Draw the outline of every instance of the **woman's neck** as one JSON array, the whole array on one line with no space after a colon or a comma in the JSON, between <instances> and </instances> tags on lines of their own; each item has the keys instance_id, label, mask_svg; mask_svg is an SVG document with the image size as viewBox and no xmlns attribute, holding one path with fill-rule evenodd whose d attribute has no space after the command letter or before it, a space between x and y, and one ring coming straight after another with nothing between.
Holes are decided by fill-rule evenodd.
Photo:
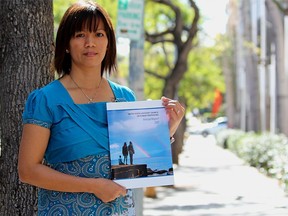
<instances>
[{"instance_id":1,"label":"woman's neck","mask_svg":"<svg viewBox=\"0 0 288 216\"><path fill-rule=\"evenodd\" d=\"M94 70L84 70L86 71L81 70L73 69L75 70L71 70L70 75L71 81L75 84L76 82L78 86L83 89L87 89L91 90L93 89L97 89L100 87L102 79L100 70L99 72Z\"/></svg>"}]
</instances>

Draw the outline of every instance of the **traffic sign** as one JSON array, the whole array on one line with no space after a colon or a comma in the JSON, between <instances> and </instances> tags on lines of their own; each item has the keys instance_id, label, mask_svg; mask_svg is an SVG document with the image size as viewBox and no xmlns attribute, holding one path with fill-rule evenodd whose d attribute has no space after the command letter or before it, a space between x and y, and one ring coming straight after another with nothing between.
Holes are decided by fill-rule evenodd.
<instances>
[{"instance_id":1,"label":"traffic sign","mask_svg":"<svg viewBox=\"0 0 288 216\"><path fill-rule=\"evenodd\" d=\"M118 13L117 22L116 33L117 37L121 37L128 38L132 40L139 40L141 36L143 27L144 1L146 0L118 0Z\"/></svg>"}]
</instances>

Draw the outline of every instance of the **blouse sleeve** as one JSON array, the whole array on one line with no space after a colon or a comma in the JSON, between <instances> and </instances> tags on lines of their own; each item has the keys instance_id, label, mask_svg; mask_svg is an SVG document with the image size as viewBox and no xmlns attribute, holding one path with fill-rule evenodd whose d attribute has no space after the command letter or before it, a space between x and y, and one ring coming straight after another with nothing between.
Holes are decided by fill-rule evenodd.
<instances>
[{"instance_id":1,"label":"blouse sleeve","mask_svg":"<svg viewBox=\"0 0 288 216\"><path fill-rule=\"evenodd\" d=\"M134 92L135 91L133 91L129 88L125 86L122 86L121 91L121 92L125 99L125 101L136 101L136 96ZM121 101L121 98L120 99Z\"/></svg>"},{"instance_id":2,"label":"blouse sleeve","mask_svg":"<svg viewBox=\"0 0 288 216\"><path fill-rule=\"evenodd\" d=\"M44 127L49 129L51 127L52 123L52 115L48 105L46 96L45 96L41 90L34 90L28 97L28 98L25 105L24 111L22 117L24 125L25 124L34 124L39 126Z\"/></svg>"}]
</instances>

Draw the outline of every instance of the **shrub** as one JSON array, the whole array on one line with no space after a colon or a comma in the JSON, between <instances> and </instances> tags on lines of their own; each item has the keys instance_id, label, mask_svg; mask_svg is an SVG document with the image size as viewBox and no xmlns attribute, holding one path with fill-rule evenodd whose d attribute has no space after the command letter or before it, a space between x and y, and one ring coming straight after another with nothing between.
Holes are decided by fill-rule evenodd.
<instances>
[{"instance_id":1,"label":"shrub","mask_svg":"<svg viewBox=\"0 0 288 216\"><path fill-rule=\"evenodd\" d=\"M250 165L257 168L258 170L267 175L278 179L283 188L288 188L288 140L286 136L282 134L276 134L266 133L258 134L251 132L246 133L239 130L235 130L229 129L224 131L219 132L216 138L217 144L223 147L226 147Z\"/></svg>"},{"instance_id":2,"label":"shrub","mask_svg":"<svg viewBox=\"0 0 288 216\"><path fill-rule=\"evenodd\" d=\"M216 136L216 138L217 144L224 148L228 148L234 152L237 152L232 149L236 148L236 146L235 146L239 139L246 133L240 130L232 129L227 129L219 132Z\"/></svg>"}]
</instances>

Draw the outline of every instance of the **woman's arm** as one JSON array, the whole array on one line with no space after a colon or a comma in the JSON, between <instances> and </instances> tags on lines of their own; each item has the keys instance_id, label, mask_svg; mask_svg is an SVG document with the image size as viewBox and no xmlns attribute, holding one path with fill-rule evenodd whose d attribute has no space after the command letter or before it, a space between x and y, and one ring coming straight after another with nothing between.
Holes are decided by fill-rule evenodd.
<instances>
[{"instance_id":1,"label":"woman's arm","mask_svg":"<svg viewBox=\"0 0 288 216\"><path fill-rule=\"evenodd\" d=\"M93 193L104 202L108 202L113 200L121 195L125 195L127 190L123 187L115 183L111 180L102 178L86 178L74 176L62 173L42 164L43 157L47 147L50 134L50 130L33 124L25 124L20 145L18 163L18 169L19 177L22 182L46 189L65 192L84 192Z\"/></svg>"},{"instance_id":2,"label":"woman's arm","mask_svg":"<svg viewBox=\"0 0 288 216\"><path fill-rule=\"evenodd\" d=\"M177 100L173 100L165 97L163 96L161 99L165 108L169 118L169 122L170 136L171 137L174 135L181 121L185 114L185 109Z\"/></svg>"}]
</instances>

